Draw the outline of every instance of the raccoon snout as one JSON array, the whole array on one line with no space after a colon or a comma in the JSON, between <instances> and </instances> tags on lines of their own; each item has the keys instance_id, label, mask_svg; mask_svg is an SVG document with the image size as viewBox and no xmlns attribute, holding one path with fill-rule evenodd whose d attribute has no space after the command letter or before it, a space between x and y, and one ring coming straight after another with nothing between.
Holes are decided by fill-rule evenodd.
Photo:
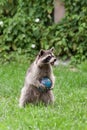
<instances>
[{"instance_id":1,"label":"raccoon snout","mask_svg":"<svg viewBox=\"0 0 87 130\"><path fill-rule=\"evenodd\" d=\"M54 61L55 63L57 59L55 57Z\"/></svg>"}]
</instances>

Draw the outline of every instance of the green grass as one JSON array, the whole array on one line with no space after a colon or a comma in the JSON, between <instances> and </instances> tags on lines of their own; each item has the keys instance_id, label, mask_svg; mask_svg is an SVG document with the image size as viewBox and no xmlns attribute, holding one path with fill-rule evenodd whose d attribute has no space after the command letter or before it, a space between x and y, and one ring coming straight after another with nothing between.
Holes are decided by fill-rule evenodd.
<instances>
[{"instance_id":1,"label":"green grass","mask_svg":"<svg viewBox=\"0 0 87 130\"><path fill-rule=\"evenodd\" d=\"M83 65L83 64L78 67L78 71L73 72L70 68L66 67L59 66L54 68L54 73L56 77L56 81L54 91L55 98L55 102L54 105L46 107L42 105L41 104L37 106L31 105L26 106L23 110L18 107L18 102L20 94L20 91L23 85L26 71L28 67L28 63L11 63L4 65L0 65L0 130L87 130L87 68L87 64Z\"/></svg>"}]
</instances>

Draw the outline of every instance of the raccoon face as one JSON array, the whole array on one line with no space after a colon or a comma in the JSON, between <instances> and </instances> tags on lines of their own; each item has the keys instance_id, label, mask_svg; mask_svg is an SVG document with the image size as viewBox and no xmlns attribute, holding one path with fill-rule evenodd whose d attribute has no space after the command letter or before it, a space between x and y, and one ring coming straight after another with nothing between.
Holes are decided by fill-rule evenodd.
<instances>
[{"instance_id":1,"label":"raccoon face","mask_svg":"<svg viewBox=\"0 0 87 130\"><path fill-rule=\"evenodd\" d=\"M49 49L51 50L40 50L38 57L38 61L37 61L39 65L48 64L54 65L54 63L56 60L56 58L53 53L54 49L54 48Z\"/></svg>"}]
</instances>

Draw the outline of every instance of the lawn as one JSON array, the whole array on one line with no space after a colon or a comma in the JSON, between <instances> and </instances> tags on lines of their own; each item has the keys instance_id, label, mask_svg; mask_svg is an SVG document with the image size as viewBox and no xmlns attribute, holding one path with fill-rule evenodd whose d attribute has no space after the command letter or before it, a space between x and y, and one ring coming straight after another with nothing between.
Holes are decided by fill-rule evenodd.
<instances>
[{"instance_id":1,"label":"lawn","mask_svg":"<svg viewBox=\"0 0 87 130\"><path fill-rule=\"evenodd\" d=\"M24 81L25 74L28 67L28 65L26 62L22 63L13 63L2 65L0 65L0 130L87 130L87 63L79 65L77 70L70 69L70 67L66 67L60 66L54 67L54 72L56 79L55 87L54 89L55 101L54 105L49 105L51 106L46 107L41 104L37 106L31 105L26 106L24 109L20 109L18 105L18 102L21 88L22 88Z\"/></svg>"}]
</instances>

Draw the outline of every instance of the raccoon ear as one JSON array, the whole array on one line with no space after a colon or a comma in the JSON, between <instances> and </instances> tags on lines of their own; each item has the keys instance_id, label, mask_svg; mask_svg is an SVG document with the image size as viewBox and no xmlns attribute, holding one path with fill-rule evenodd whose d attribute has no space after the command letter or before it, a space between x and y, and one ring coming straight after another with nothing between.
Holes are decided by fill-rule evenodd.
<instances>
[{"instance_id":1,"label":"raccoon ear","mask_svg":"<svg viewBox=\"0 0 87 130\"><path fill-rule=\"evenodd\" d=\"M39 57L43 55L45 52L42 48L39 53Z\"/></svg>"},{"instance_id":2,"label":"raccoon ear","mask_svg":"<svg viewBox=\"0 0 87 130\"><path fill-rule=\"evenodd\" d=\"M50 50L52 53L54 51L54 47L53 46Z\"/></svg>"}]
</instances>

